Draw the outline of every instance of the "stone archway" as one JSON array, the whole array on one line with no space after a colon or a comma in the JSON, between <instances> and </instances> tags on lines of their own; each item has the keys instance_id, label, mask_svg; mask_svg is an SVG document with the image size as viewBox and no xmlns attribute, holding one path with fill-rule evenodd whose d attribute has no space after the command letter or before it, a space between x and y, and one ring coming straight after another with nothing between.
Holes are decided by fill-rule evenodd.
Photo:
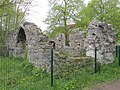
<instances>
[{"instance_id":1,"label":"stone archway","mask_svg":"<svg viewBox=\"0 0 120 90\"><path fill-rule=\"evenodd\" d=\"M23 56L24 53L25 55L26 45L26 37L25 30L20 26L18 30L17 36L16 39L17 40L16 45L16 51L15 51L19 56Z\"/></svg>"},{"instance_id":2,"label":"stone archway","mask_svg":"<svg viewBox=\"0 0 120 90\"><path fill-rule=\"evenodd\" d=\"M18 30L18 33L16 35L16 44L15 55L18 57L27 57L25 56L26 54L26 37L25 30L20 26Z\"/></svg>"},{"instance_id":3,"label":"stone archway","mask_svg":"<svg viewBox=\"0 0 120 90\"><path fill-rule=\"evenodd\" d=\"M19 29L19 31L17 35L17 43L19 43L24 44L26 41L26 35L24 30L21 26Z\"/></svg>"}]
</instances>

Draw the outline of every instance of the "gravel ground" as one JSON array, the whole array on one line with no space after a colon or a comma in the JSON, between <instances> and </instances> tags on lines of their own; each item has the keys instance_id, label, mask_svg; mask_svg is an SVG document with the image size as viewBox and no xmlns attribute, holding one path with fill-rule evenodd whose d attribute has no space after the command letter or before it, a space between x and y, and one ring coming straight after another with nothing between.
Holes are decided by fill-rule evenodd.
<instances>
[{"instance_id":1,"label":"gravel ground","mask_svg":"<svg viewBox=\"0 0 120 90\"><path fill-rule=\"evenodd\" d=\"M120 79L117 80L110 83L106 83L96 87L92 89L87 89L90 90L120 90Z\"/></svg>"}]
</instances>

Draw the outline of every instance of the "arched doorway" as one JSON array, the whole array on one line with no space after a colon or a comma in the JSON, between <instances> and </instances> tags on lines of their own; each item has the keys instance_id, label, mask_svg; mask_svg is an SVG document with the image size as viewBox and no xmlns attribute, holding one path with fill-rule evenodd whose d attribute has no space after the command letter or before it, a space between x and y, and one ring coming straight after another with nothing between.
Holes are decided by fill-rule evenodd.
<instances>
[{"instance_id":1,"label":"arched doorway","mask_svg":"<svg viewBox=\"0 0 120 90\"><path fill-rule=\"evenodd\" d=\"M27 53L26 55L26 35L24 29L21 27L19 27L16 39L17 39L16 44L16 46L15 53L17 57L26 57Z\"/></svg>"},{"instance_id":2,"label":"arched doorway","mask_svg":"<svg viewBox=\"0 0 120 90\"><path fill-rule=\"evenodd\" d=\"M17 36L17 40L16 45L18 48L25 49L26 47L26 35L24 29L22 27L19 27L18 31L19 29Z\"/></svg>"},{"instance_id":3,"label":"arched doorway","mask_svg":"<svg viewBox=\"0 0 120 90\"><path fill-rule=\"evenodd\" d=\"M19 29L19 31L17 37L17 45L18 43L25 44L26 42L26 35L24 30L21 26Z\"/></svg>"}]
</instances>

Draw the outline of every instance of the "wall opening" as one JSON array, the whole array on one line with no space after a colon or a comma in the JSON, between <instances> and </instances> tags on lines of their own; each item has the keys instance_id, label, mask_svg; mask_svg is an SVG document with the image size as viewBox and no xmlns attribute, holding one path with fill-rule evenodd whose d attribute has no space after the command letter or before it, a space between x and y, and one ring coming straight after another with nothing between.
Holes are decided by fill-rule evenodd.
<instances>
[{"instance_id":1,"label":"wall opening","mask_svg":"<svg viewBox=\"0 0 120 90\"><path fill-rule=\"evenodd\" d=\"M26 58L27 57L26 44L26 35L24 29L21 27L18 29L19 31L17 35L17 39L16 37L17 41L16 46L17 47L15 52L17 56L18 57L22 57Z\"/></svg>"},{"instance_id":2,"label":"wall opening","mask_svg":"<svg viewBox=\"0 0 120 90\"><path fill-rule=\"evenodd\" d=\"M21 27L20 26L19 31L17 37L17 43L25 43L26 41L26 37L24 29Z\"/></svg>"}]
</instances>

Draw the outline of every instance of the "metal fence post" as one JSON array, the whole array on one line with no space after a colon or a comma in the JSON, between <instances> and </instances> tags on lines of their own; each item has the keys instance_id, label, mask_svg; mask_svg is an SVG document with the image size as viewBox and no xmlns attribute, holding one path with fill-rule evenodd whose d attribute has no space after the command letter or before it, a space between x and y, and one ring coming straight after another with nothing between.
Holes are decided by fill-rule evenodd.
<instances>
[{"instance_id":1,"label":"metal fence post","mask_svg":"<svg viewBox=\"0 0 120 90\"><path fill-rule=\"evenodd\" d=\"M94 62L95 66L95 71L93 72L97 73L97 48L95 46L95 64Z\"/></svg>"},{"instance_id":2,"label":"metal fence post","mask_svg":"<svg viewBox=\"0 0 120 90\"><path fill-rule=\"evenodd\" d=\"M53 87L53 48L51 48L51 87Z\"/></svg>"},{"instance_id":3,"label":"metal fence post","mask_svg":"<svg viewBox=\"0 0 120 90\"><path fill-rule=\"evenodd\" d=\"M118 64L120 67L120 45L118 51L119 51L118 54L119 52L118 60Z\"/></svg>"}]
</instances>

